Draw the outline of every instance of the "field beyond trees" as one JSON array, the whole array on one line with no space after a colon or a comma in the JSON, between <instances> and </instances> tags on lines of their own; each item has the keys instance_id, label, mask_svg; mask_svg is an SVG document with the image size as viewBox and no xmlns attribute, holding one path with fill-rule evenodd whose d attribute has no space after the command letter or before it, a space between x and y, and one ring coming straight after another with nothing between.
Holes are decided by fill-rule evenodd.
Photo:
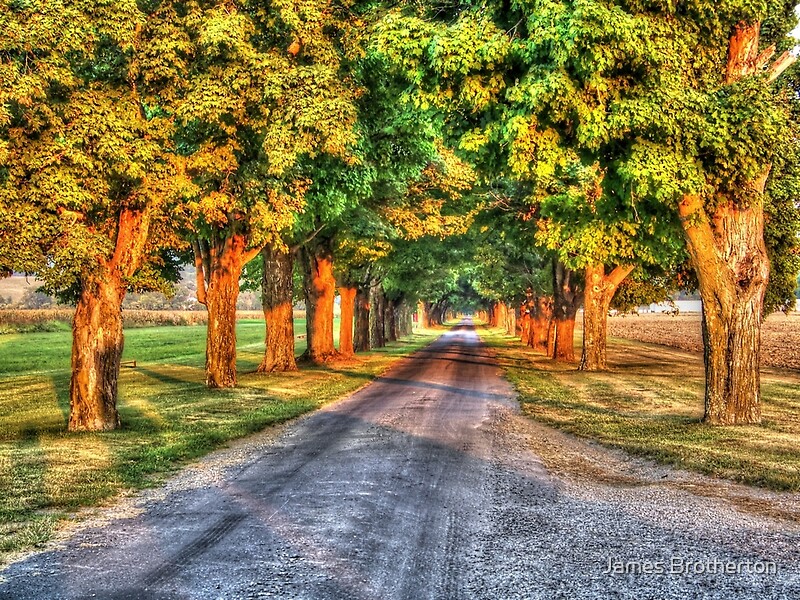
<instances>
[{"instance_id":1,"label":"field beyond trees","mask_svg":"<svg viewBox=\"0 0 800 600\"><path fill-rule=\"evenodd\" d=\"M701 316L697 314L676 315L658 314L641 314L611 317L608 321L608 332L610 337L623 338L668 346L694 352L703 352L701 324ZM775 312L766 319L761 330L761 364L766 366L795 369L800 370L800 314L794 313L784 314Z\"/></svg>"}]
</instances>

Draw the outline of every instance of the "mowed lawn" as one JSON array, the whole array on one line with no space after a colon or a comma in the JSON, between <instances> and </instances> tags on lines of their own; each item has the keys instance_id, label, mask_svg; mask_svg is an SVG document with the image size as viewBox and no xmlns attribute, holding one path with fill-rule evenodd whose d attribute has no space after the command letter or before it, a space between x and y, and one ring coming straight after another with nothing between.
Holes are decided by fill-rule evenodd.
<instances>
[{"instance_id":1,"label":"mowed lawn","mask_svg":"<svg viewBox=\"0 0 800 600\"><path fill-rule=\"evenodd\" d=\"M703 358L701 354L625 339L611 339L609 343L609 372L595 373L577 371L575 364L556 363L496 330L481 334L485 341L493 347L508 377L519 393L523 412L537 421L633 454L685 469L771 489L800 491L800 372L773 368L762 368L762 399L763 425L757 426L712 427L702 424L704 384ZM576 337L576 356L580 356L580 333Z\"/></svg>"},{"instance_id":2,"label":"mowed lawn","mask_svg":"<svg viewBox=\"0 0 800 600\"><path fill-rule=\"evenodd\" d=\"M124 490L142 488L158 482L181 465L232 440L296 416L353 391L384 371L393 361L433 340L435 331L416 335L349 361L322 367L304 367L297 372L265 375L254 373L264 353L264 321L242 321L237 326L239 387L227 390L208 390L204 384L205 326L176 326L127 329L123 361L136 361L136 367L122 367L118 405L123 428L110 433L70 434L65 431L68 418L71 334L67 332L0 335L0 563L8 559L9 553L44 543L64 516L76 508L99 504ZM305 333L305 321L295 320L296 334ZM305 351L305 340L297 339L296 354Z\"/></svg>"}]
</instances>

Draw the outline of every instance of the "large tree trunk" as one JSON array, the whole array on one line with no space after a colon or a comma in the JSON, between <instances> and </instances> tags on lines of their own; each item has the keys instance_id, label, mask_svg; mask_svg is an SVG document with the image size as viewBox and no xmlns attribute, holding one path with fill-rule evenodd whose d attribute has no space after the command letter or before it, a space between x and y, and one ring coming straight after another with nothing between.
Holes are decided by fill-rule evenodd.
<instances>
[{"instance_id":1,"label":"large tree trunk","mask_svg":"<svg viewBox=\"0 0 800 600\"><path fill-rule=\"evenodd\" d=\"M208 310L208 319L206 353L206 385L211 388L222 388L235 387L237 382L236 365L236 306L240 289L240 281L242 270L246 261L246 238L242 235L236 234L229 237L218 246L211 263L210 275L205 293L205 304Z\"/></svg>"},{"instance_id":2,"label":"large tree trunk","mask_svg":"<svg viewBox=\"0 0 800 600\"><path fill-rule=\"evenodd\" d=\"M72 371L70 386L70 411L68 427L69 431L104 431L116 429L121 424L116 406L120 364L123 348L123 329L121 305L125 292L125 288L119 277L108 276L84 283L76 308L73 320Z\"/></svg>"},{"instance_id":3,"label":"large tree trunk","mask_svg":"<svg viewBox=\"0 0 800 600\"><path fill-rule=\"evenodd\" d=\"M292 252L283 252L271 246L267 246L261 252L263 263L262 288L262 302L266 327L265 356L258 368L258 372L292 371L297 369L295 358L295 346L293 316L293 272L294 256Z\"/></svg>"},{"instance_id":4,"label":"large tree trunk","mask_svg":"<svg viewBox=\"0 0 800 600\"><path fill-rule=\"evenodd\" d=\"M336 283L333 272L333 263L332 254L327 244L321 243L312 248L304 248L304 289L306 301L307 325L307 350L304 356L313 363L320 364L335 358L338 354L334 346L333 324Z\"/></svg>"},{"instance_id":5,"label":"large tree trunk","mask_svg":"<svg viewBox=\"0 0 800 600\"><path fill-rule=\"evenodd\" d=\"M380 281L375 280L370 287L370 344L372 348L382 348L386 346L385 335L385 303L386 301Z\"/></svg>"},{"instance_id":6,"label":"large tree trunk","mask_svg":"<svg viewBox=\"0 0 800 600\"><path fill-rule=\"evenodd\" d=\"M120 421L116 407L119 372L124 340L121 306L126 290L125 278L132 276L141 265L149 235L150 212L125 209L120 212L113 256L100 261L101 272L96 276L83 282L73 321L72 371L70 385L70 411L68 425L69 431L107 431L119 427Z\"/></svg>"},{"instance_id":7,"label":"large tree trunk","mask_svg":"<svg viewBox=\"0 0 800 600\"><path fill-rule=\"evenodd\" d=\"M354 353L354 325L355 303L358 290L354 287L340 287L339 290L341 305L339 345L339 353L345 357L351 357Z\"/></svg>"},{"instance_id":8,"label":"large tree trunk","mask_svg":"<svg viewBox=\"0 0 800 600\"><path fill-rule=\"evenodd\" d=\"M354 344L354 351L359 352L370 350L370 305L368 292L359 287L355 300L355 321Z\"/></svg>"},{"instance_id":9,"label":"large tree trunk","mask_svg":"<svg viewBox=\"0 0 800 600\"><path fill-rule=\"evenodd\" d=\"M554 294L553 317L550 328L549 356L558 361L575 362L574 343L575 320L582 296L573 271L569 270L559 261L554 261L553 271L554 279Z\"/></svg>"},{"instance_id":10,"label":"large tree trunk","mask_svg":"<svg viewBox=\"0 0 800 600\"><path fill-rule=\"evenodd\" d=\"M698 278L700 292L703 302L703 331L706 374L704 423L724 425L761 423L760 388L760 335L764 298L769 276L769 264L763 238L764 219L763 194L770 167L765 163L761 176L752 182L746 202L736 203L730 199L715 197L714 213L709 213L701 197L690 195L683 198L678 207L689 253ZM730 40L725 77L725 84L735 84L745 77L760 75L771 58L775 47L760 52L760 23L739 23ZM777 78L795 59L788 51L766 69L768 83Z\"/></svg>"},{"instance_id":11,"label":"large tree trunk","mask_svg":"<svg viewBox=\"0 0 800 600\"><path fill-rule=\"evenodd\" d=\"M606 275L604 264L589 264L585 270L584 304L582 358L578 369L589 371L601 371L607 369L607 318L611 302L620 284L633 270L633 266L625 265L617 266L610 274Z\"/></svg>"},{"instance_id":12,"label":"large tree trunk","mask_svg":"<svg viewBox=\"0 0 800 600\"><path fill-rule=\"evenodd\" d=\"M755 424L761 422L760 391L760 335L764 296L769 274L769 264L763 239L763 206L760 199L754 200L747 208L739 209L729 203L718 206L712 224L706 215L702 201L696 197L685 197L679 207L692 261L698 277L699 289L703 302L703 332L706 375L704 421L711 424Z\"/></svg>"},{"instance_id":13,"label":"large tree trunk","mask_svg":"<svg viewBox=\"0 0 800 600\"><path fill-rule=\"evenodd\" d=\"M260 252L260 248L247 249L247 237L239 233L234 233L222 238L217 238L210 243L206 240L198 239L193 242L195 259L198 301L206 306L208 311L208 321L206 345L206 385L212 388L227 388L236 386L236 305L240 289L239 284L243 267Z\"/></svg>"}]
</instances>

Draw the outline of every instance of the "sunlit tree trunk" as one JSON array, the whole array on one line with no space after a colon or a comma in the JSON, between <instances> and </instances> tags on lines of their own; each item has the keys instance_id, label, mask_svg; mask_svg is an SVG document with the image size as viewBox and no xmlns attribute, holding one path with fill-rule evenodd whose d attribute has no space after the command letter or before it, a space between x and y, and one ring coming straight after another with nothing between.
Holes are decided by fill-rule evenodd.
<instances>
[{"instance_id":1,"label":"sunlit tree trunk","mask_svg":"<svg viewBox=\"0 0 800 600\"><path fill-rule=\"evenodd\" d=\"M224 238L215 238L209 242L205 240L197 240L193 243L197 273L197 293L198 301L206 306L208 311L208 321L206 345L206 385L212 388L227 388L236 386L236 305L240 289L240 279L244 265L255 257L261 248L247 249L247 237L239 233L233 233Z\"/></svg>"},{"instance_id":2,"label":"sunlit tree trunk","mask_svg":"<svg viewBox=\"0 0 800 600\"><path fill-rule=\"evenodd\" d=\"M293 311L293 272L294 256L293 252L283 252L271 246L266 246L261 253L263 263L262 286L262 303L266 327L265 354L257 372L296 371Z\"/></svg>"},{"instance_id":3,"label":"sunlit tree trunk","mask_svg":"<svg viewBox=\"0 0 800 600\"><path fill-rule=\"evenodd\" d=\"M682 198L678 208L690 256L697 275L703 304L703 331L706 374L704 419L706 423L724 425L761 423L760 388L760 336L765 293L769 277L769 264L763 237L764 221L763 194L771 165L764 164L761 174L751 183L747 202L738 203L723 197L716 197L713 213L709 213L701 197L689 195ZM739 23L730 39L725 76L725 84L735 84L744 78L766 74L764 86L776 79L796 59L787 51L767 68L775 48L760 49L760 23Z\"/></svg>"},{"instance_id":4,"label":"sunlit tree trunk","mask_svg":"<svg viewBox=\"0 0 800 600\"><path fill-rule=\"evenodd\" d=\"M496 326L504 329L507 328L507 322L508 312L507 307L503 301L498 301L495 308L496 312Z\"/></svg>"},{"instance_id":5,"label":"sunlit tree trunk","mask_svg":"<svg viewBox=\"0 0 800 600\"><path fill-rule=\"evenodd\" d=\"M323 363L335 358L338 354L334 346L333 324L336 283L333 272L333 258L327 243L320 243L311 248L303 248L304 264L304 289L306 301L307 321L307 350L304 356L313 363Z\"/></svg>"},{"instance_id":6,"label":"sunlit tree trunk","mask_svg":"<svg viewBox=\"0 0 800 600\"><path fill-rule=\"evenodd\" d=\"M582 355L579 369L589 371L601 371L607 369L607 319L612 299L622 281L629 275L634 266L616 266L610 274L606 275L604 264L589 264L585 270L583 336Z\"/></svg>"},{"instance_id":7,"label":"sunlit tree trunk","mask_svg":"<svg viewBox=\"0 0 800 600\"><path fill-rule=\"evenodd\" d=\"M339 287L341 315L340 320L339 351L342 356L349 357L354 354L354 325L355 303L358 290L354 287Z\"/></svg>"},{"instance_id":8,"label":"sunlit tree trunk","mask_svg":"<svg viewBox=\"0 0 800 600\"><path fill-rule=\"evenodd\" d=\"M73 336L71 364L69 431L108 431L119 427L120 421L116 406L120 365L124 342L121 307L126 291L125 278L133 275L140 266L149 233L150 217L147 211L122 210L118 220L114 253L110 259L101 261L101 272L82 281L72 327Z\"/></svg>"},{"instance_id":9,"label":"sunlit tree trunk","mask_svg":"<svg viewBox=\"0 0 800 600\"><path fill-rule=\"evenodd\" d=\"M687 196L680 205L689 251L698 279L703 306L703 331L706 378L704 422L721 425L761 423L760 390L760 336L764 297L769 274L769 265L763 240L763 207L759 199L746 208L739 209L731 204L719 205L712 223L707 219L701 199Z\"/></svg>"},{"instance_id":10,"label":"sunlit tree trunk","mask_svg":"<svg viewBox=\"0 0 800 600\"><path fill-rule=\"evenodd\" d=\"M123 329L121 305L126 289L119 278L107 273L107 277L85 282L77 304L73 320L72 371L70 387L70 414L68 427L69 431L105 431L117 428L120 423L116 405L120 364L123 347Z\"/></svg>"}]
</instances>

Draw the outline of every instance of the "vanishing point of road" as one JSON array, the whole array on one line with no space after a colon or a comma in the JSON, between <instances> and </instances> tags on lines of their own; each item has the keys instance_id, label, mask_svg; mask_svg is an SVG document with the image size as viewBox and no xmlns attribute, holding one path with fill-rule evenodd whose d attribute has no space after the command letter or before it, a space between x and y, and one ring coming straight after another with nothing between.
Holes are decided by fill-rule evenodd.
<instances>
[{"instance_id":1,"label":"vanishing point of road","mask_svg":"<svg viewBox=\"0 0 800 600\"><path fill-rule=\"evenodd\" d=\"M161 490L146 492L125 510L112 511L100 522L78 530L54 548L15 563L0 574L0 598L13 600L68 598L136 599L245 598L351 599L672 598L800 598L800 528L796 519L797 495L755 492L761 499L733 502L725 490L736 486L632 460L541 426L520 415L513 392L468 320L358 392L285 427L278 434L258 436L201 463L181 474ZM572 457L585 465L578 473L545 467L544 451L569 463Z\"/></svg>"}]
</instances>

